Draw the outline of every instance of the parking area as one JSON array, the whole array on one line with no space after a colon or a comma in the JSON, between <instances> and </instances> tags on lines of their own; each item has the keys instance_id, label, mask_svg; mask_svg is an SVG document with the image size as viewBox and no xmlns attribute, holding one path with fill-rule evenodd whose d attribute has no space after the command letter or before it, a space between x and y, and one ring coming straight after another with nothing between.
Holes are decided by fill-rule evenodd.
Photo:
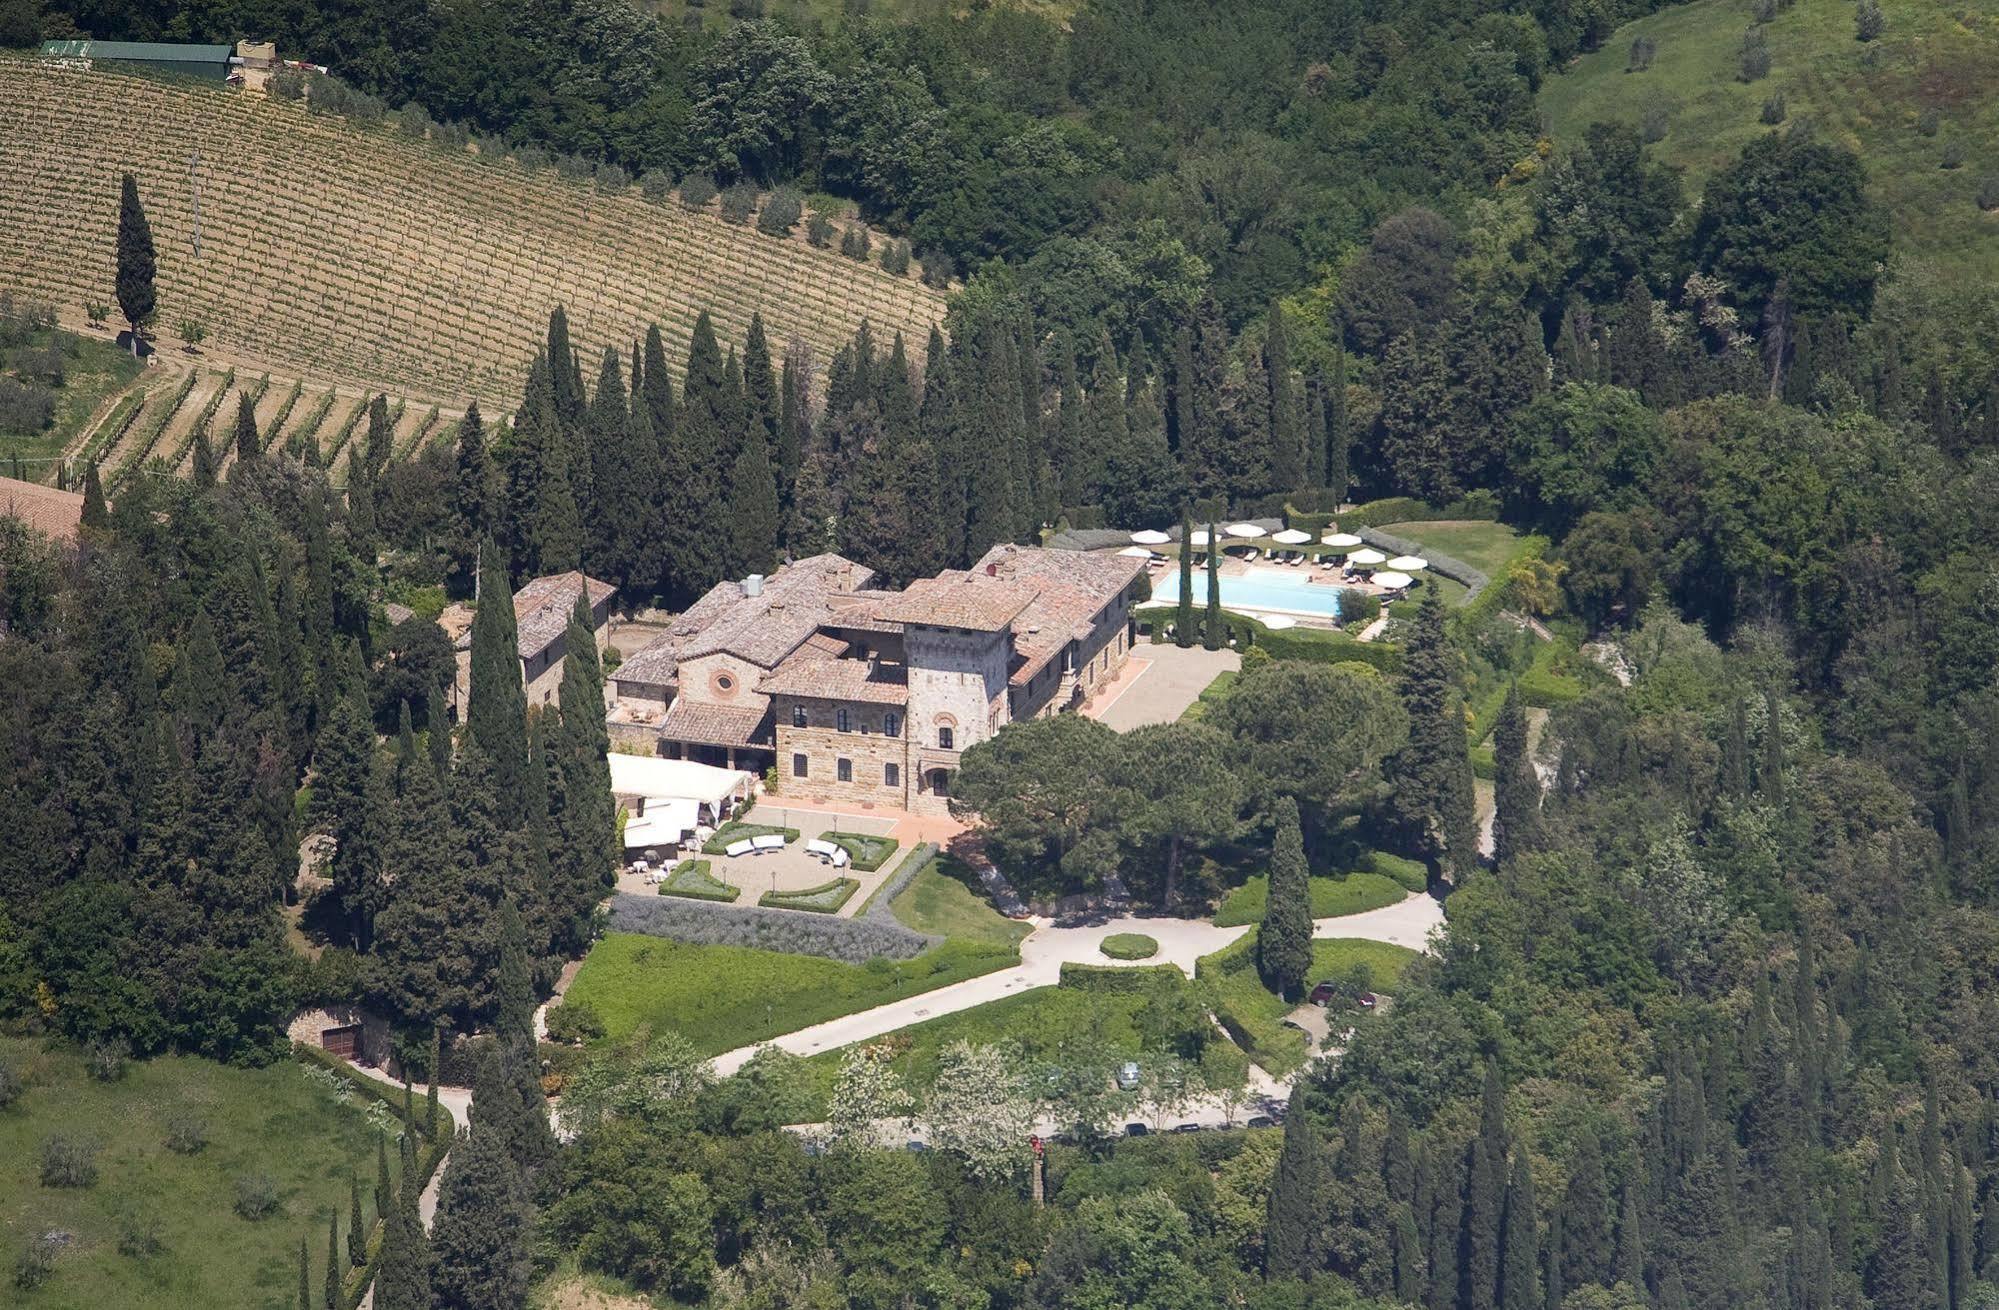
<instances>
[{"instance_id":1,"label":"parking area","mask_svg":"<svg viewBox=\"0 0 1999 1310\"><path fill-rule=\"evenodd\" d=\"M1082 712L1121 732L1142 726L1176 721L1220 674L1240 670L1240 656L1233 650L1208 651L1199 647L1181 648L1171 644L1135 646L1126 668L1115 682L1099 690Z\"/></svg>"}]
</instances>

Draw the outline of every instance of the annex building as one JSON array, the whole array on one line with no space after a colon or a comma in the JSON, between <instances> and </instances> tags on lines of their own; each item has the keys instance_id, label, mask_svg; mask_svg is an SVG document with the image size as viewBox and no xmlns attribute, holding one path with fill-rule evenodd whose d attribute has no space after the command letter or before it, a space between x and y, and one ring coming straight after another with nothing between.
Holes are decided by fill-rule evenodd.
<instances>
[{"instance_id":1,"label":"annex building","mask_svg":"<svg viewBox=\"0 0 1999 1310\"><path fill-rule=\"evenodd\" d=\"M780 796L941 813L962 751L1012 721L1074 708L1122 668L1131 644L1131 615L1143 560L1000 544L967 570L951 570L898 591L875 589L871 570L834 554L818 555L783 566L771 575L718 584L611 675L616 695L607 719L613 741L672 757L759 771L775 769Z\"/></svg>"},{"instance_id":2,"label":"annex building","mask_svg":"<svg viewBox=\"0 0 1999 1310\"><path fill-rule=\"evenodd\" d=\"M560 688L569 622L580 593L588 596L593 637L600 658L607 644L610 606L617 589L611 584L573 571L534 578L516 591L513 598L525 695L528 706L545 706L555 702ZM470 695L471 636L468 615L452 636L457 665L450 701L451 713L462 722Z\"/></svg>"}]
</instances>

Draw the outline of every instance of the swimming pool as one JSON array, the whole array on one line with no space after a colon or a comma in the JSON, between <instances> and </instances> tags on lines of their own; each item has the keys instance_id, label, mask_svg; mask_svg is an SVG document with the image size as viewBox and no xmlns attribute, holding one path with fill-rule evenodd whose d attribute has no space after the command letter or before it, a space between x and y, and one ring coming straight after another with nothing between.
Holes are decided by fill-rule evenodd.
<instances>
[{"instance_id":1,"label":"swimming pool","mask_svg":"<svg viewBox=\"0 0 1999 1310\"><path fill-rule=\"evenodd\" d=\"M1253 568L1244 576L1222 576L1219 580L1222 607L1238 612L1289 614L1333 619L1338 617L1338 587L1324 582L1310 582L1311 574L1302 569ZM1154 602L1177 603L1179 596L1178 572L1170 570L1155 583ZM1206 571L1196 570L1191 598L1196 606L1205 606L1207 599Z\"/></svg>"}]
</instances>

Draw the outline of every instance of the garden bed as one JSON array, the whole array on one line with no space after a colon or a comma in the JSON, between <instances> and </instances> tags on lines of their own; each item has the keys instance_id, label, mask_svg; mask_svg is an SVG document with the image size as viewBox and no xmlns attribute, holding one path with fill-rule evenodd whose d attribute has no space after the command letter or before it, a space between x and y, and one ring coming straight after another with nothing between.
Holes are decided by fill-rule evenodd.
<instances>
[{"instance_id":1,"label":"garden bed","mask_svg":"<svg viewBox=\"0 0 1999 1310\"><path fill-rule=\"evenodd\" d=\"M899 847L899 841L890 837L865 834L828 831L821 838L845 849L851 858L853 869L862 872L877 872Z\"/></svg>"},{"instance_id":2,"label":"garden bed","mask_svg":"<svg viewBox=\"0 0 1999 1310\"><path fill-rule=\"evenodd\" d=\"M736 842L771 835L782 836L787 845L796 842L801 834L796 828L782 828L737 821L730 821L717 830L702 847L702 853L709 855L724 855L728 846Z\"/></svg>"},{"instance_id":3,"label":"garden bed","mask_svg":"<svg viewBox=\"0 0 1999 1310\"><path fill-rule=\"evenodd\" d=\"M1104 955L1112 959L1130 961L1149 959L1158 953L1159 945L1154 937L1138 933L1118 933L1105 937L1098 947Z\"/></svg>"},{"instance_id":4,"label":"garden bed","mask_svg":"<svg viewBox=\"0 0 1999 1310\"><path fill-rule=\"evenodd\" d=\"M719 902L734 902L740 895L740 889L712 877L710 860L682 860L660 884L658 889L660 895Z\"/></svg>"},{"instance_id":5,"label":"garden bed","mask_svg":"<svg viewBox=\"0 0 1999 1310\"><path fill-rule=\"evenodd\" d=\"M828 914L835 914L859 888L858 880L840 877L814 887L792 892L766 892L759 898L758 905L765 908L782 909Z\"/></svg>"}]
</instances>

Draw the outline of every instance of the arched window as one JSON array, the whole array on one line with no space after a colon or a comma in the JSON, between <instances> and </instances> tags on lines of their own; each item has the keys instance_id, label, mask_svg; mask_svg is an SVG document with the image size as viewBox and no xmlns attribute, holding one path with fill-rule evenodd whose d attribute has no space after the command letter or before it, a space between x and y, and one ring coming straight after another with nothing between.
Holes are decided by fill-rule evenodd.
<instances>
[{"instance_id":1,"label":"arched window","mask_svg":"<svg viewBox=\"0 0 1999 1310\"><path fill-rule=\"evenodd\" d=\"M892 710L884 713L883 722L883 734L890 737L899 736L901 725L900 715Z\"/></svg>"}]
</instances>

